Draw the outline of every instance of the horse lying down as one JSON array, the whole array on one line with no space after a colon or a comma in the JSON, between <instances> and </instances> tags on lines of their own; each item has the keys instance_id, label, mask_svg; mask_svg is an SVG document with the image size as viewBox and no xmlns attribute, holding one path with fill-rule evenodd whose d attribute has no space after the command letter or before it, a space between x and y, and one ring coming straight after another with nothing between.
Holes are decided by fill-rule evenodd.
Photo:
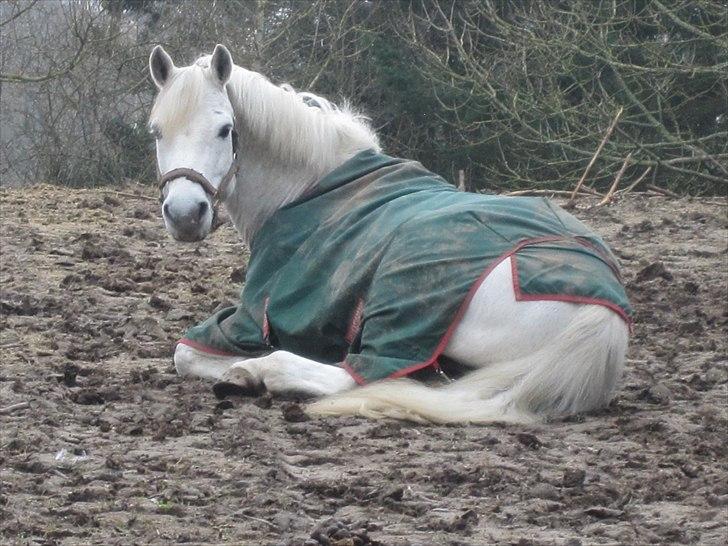
<instances>
[{"instance_id":1,"label":"horse lying down","mask_svg":"<svg viewBox=\"0 0 728 546\"><path fill-rule=\"evenodd\" d=\"M611 400L622 373L632 312L619 276L616 260L603 241L572 216L543 199L464 194L415 162L383 155L376 135L360 115L313 95L274 85L261 75L235 65L227 48L220 46L188 67L178 67L159 45L150 56L150 71L159 91L150 116L150 130L155 134L164 223L175 240L200 241L210 234L219 201L252 251L240 305L223 310L188 331L176 348L174 359L178 373L213 380L216 394L250 393L265 389L274 394L297 393L321 398L305 408L310 415L359 415L441 423L536 422L603 407ZM424 369L442 380L433 386L407 377ZM443 372L442 363L453 362L466 373L453 381Z\"/></svg>"}]
</instances>

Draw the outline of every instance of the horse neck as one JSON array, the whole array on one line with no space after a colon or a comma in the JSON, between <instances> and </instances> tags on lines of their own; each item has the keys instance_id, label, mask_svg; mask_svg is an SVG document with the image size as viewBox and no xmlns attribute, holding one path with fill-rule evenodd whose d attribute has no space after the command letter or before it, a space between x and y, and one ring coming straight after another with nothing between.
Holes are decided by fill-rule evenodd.
<instances>
[{"instance_id":1,"label":"horse neck","mask_svg":"<svg viewBox=\"0 0 728 546\"><path fill-rule=\"evenodd\" d=\"M361 151L368 149L380 150L377 137L366 125L347 112L327 112L306 106L299 97L272 84L261 75L235 66L227 88L229 97L235 111L236 125L239 129L241 148L238 156L239 168L233 193L225 202L236 228L248 244L266 220L277 210L301 197L328 173Z\"/></svg>"},{"instance_id":2,"label":"horse neck","mask_svg":"<svg viewBox=\"0 0 728 546\"><path fill-rule=\"evenodd\" d=\"M237 230L242 236L244 241L249 244L262 226L277 210L299 198L319 180L320 176L303 168L296 170L287 165L275 162L267 162L263 160L264 152L258 157L245 153L238 157L239 167L233 192L225 201L225 205Z\"/></svg>"}]
</instances>

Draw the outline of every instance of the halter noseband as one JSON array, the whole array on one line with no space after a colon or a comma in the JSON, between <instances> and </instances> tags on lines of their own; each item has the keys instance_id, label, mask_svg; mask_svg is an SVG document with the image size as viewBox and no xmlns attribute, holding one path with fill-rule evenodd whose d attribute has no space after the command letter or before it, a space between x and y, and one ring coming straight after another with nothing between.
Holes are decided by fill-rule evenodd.
<instances>
[{"instance_id":1,"label":"halter noseband","mask_svg":"<svg viewBox=\"0 0 728 546\"><path fill-rule=\"evenodd\" d=\"M218 206L224 197L233 178L237 175L239 167L237 160L237 135L233 129L233 161L228 170L221 180L218 188L215 188L205 176L199 172L193 169L183 167L174 169L163 174L158 172L158 185L160 192L160 201L163 200L163 191L168 182L184 177L193 182L199 184L212 200L213 210L212 232L221 224L216 222L218 215Z\"/></svg>"}]
</instances>

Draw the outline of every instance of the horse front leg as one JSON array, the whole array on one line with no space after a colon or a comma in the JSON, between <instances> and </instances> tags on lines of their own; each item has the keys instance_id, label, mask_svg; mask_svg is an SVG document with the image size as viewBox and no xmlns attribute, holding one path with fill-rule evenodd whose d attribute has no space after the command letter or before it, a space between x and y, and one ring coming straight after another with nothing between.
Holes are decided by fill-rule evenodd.
<instances>
[{"instance_id":1,"label":"horse front leg","mask_svg":"<svg viewBox=\"0 0 728 546\"><path fill-rule=\"evenodd\" d=\"M195 349L182 343L178 343L175 349L174 358L174 362L177 373L181 376L192 376L217 381L236 363L244 359L244 357L236 356L221 356L213 355Z\"/></svg>"},{"instance_id":2,"label":"horse front leg","mask_svg":"<svg viewBox=\"0 0 728 546\"><path fill-rule=\"evenodd\" d=\"M213 387L215 394L220 397L231 394L254 394L264 389L273 394L293 394L318 397L344 392L356 386L355 382L345 370L336 366L316 362L285 351L275 351L269 355L234 363Z\"/></svg>"}]
</instances>

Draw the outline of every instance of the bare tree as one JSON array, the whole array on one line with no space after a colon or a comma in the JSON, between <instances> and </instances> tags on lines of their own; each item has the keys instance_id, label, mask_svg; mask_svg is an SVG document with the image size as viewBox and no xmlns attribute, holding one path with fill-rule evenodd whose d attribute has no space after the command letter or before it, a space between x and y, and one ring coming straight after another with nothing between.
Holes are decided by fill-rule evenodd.
<instances>
[{"instance_id":1,"label":"bare tree","mask_svg":"<svg viewBox=\"0 0 728 546\"><path fill-rule=\"evenodd\" d=\"M607 187L624 164L622 179L629 183L650 167L651 182L697 191L723 188L728 174L728 11L719 3L696 0L617 0L599 3L511 0L409 0L381 2L364 0L188 0L179 3L159 0L91 0L55 1L19 0L0 2L0 182L7 185L43 181L75 185L96 185L126 178L153 179L153 144L144 124L155 92L147 73L148 54L154 44L163 44L181 62L190 62L220 41L230 48L238 64L263 72L276 82L320 93L334 100L348 99L370 115L389 152L418 159L454 181L462 169L470 187L574 187L619 109L625 109L613 133L597 156L586 183Z\"/></svg>"},{"instance_id":2,"label":"bare tree","mask_svg":"<svg viewBox=\"0 0 728 546\"><path fill-rule=\"evenodd\" d=\"M408 26L401 34L426 60L421 71L440 88L451 91L439 104L450 115L445 119L466 145L488 149L477 166L489 179L510 185L533 186L572 183L582 171L618 109L625 108L616 133L600 155L595 183L610 181L628 154L634 154L629 167L634 177L649 167L672 182L711 187L724 184L728 176L728 132L726 100L728 85L728 11L718 3L686 1L640 3L621 1L606 3L521 2L424 0L415 2L408 11Z\"/></svg>"}]
</instances>

